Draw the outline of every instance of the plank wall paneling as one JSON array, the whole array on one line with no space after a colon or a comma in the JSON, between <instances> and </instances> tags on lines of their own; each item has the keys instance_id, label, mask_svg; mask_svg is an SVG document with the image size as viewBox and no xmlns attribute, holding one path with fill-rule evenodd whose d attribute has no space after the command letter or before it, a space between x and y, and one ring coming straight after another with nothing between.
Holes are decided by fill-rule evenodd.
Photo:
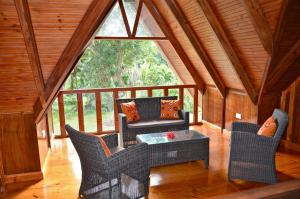
<instances>
[{"instance_id":1,"label":"plank wall paneling","mask_svg":"<svg viewBox=\"0 0 300 199\"><path fill-rule=\"evenodd\" d=\"M1 149L3 162L3 166L5 175L17 174L29 172L37 172L41 170L40 163L36 130L36 127L34 121L34 117L33 113L14 113L10 114L0 114Z\"/></svg>"},{"instance_id":2,"label":"plank wall paneling","mask_svg":"<svg viewBox=\"0 0 300 199\"><path fill-rule=\"evenodd\" d=\"M0 113L27 111L32 111L32 108L38 96L34 78L31 68L19 20L15 5L13 0L0 1L0 52L0 75L1 73L0 84L1 93L0 102Z\"/></svg>"},{"instance_id":3,"label":"plank wall paneling","mask_svg":"<svg viewBox=\"0 0 300 199\"><path fill-rule=\"evenodd\" d=\"M207 87L205 92L202 98L203 103L202 101L203 120L204 120L220 127L222 126L222 107L223 99L219 92L218 92L217 88L213 87Z\"/></svg>"},{"instance_id":4,"label":"plank wall paneling","mask_svg":"<svg viewBox=\"0 0 300 199\"><path fill-rule=\"evenodd\" d=\"M37 131L38 144L40 161L41 168L44 168L44 164L45 166L47 156L50 149L49 140L50 142L50 134L48 126L48 119L46 116L36 125Z\"/></svg>"},{"instance_id":5,"label":"plank wall paneling","mask_svg":"<svg viewBox=\"0 0 300 199\"><path fill-rule=\"evenodd\" d=\"M253 104L250 98L242 91L238 91L233 89L229 89L226 99L225 120L225 127L227 130L231 130L231 126L232 122L236 121L240 121L254 123L256 123L257 119L257 106ZM241 115L241 120L240 119L236 119L236 113L240 113Z\"/></svg>"},{"instance_id":6,"label":"plank wall paneling","mask_svg":"<svg viewBox=\"0 0 300 199\"><path fill-rule=\"evenodd\" d=\"M36 41L39 53L43 74L45 82L47 81L55 66L60 56L65 48L71 37L81 20L84 14L91 2L91 0L79 1L81 0L70 1L50 0L45 2L44 0L37 0L35 1L29 1L29 6L32 19L32 23L36 38Z\"/></svg>"}]
</instances>

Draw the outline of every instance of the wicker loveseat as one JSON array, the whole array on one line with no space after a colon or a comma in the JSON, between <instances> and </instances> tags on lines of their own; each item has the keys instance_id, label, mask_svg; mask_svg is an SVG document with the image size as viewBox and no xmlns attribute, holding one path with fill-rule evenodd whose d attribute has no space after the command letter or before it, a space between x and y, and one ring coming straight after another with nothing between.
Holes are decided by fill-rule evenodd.
<instances>
[{"instance_id":1,"label":"wicker loveseat","mask_svg":"<svg viewBox=\"0 0 300 199\"><path fill-rule=\"evenodd\" d=\"M135 144L136 140L136 134L143 134L157 132L162 132L172 130L185 130L189 128L189 113L182 110L179 111L180 118L177 120L160 120L160 114L161 100L164 99L173 100L178 98L175 96L171 96L167 97L152 97L142 98L120 99L116 100L119 117L119 129L120 133L121 143L123 143L123 147L127 147L130 145ZM126 115L122 113L121 105L119 104L129 102L134 100L135 101L141 120L135 123L127 123Z\"/></svg>"}]
</instances>

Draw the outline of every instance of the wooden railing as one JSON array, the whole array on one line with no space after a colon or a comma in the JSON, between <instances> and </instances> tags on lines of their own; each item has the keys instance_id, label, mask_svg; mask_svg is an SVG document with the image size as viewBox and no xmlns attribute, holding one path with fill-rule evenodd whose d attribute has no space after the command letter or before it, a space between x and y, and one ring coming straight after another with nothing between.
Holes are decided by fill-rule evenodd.
<instances>
[{"instance_id":1,"label":"wooden railing","mask_svg":"<svg viewBox=\"0 0 300 199\"><path fill-rule=\"evenodd\" d=\"M56 137L67 137L66 132L64 127L66 122L65 121L65 114L64 95L75 94L77 95L77 102L78 122L79 130L85 132L84 110L83 101L83 94L94 94L95 96L96 117L97 127L97 132L91 132L98 134L112 132L110 131L103 131L102 118L101 98L101 94L105 92L105 93L109 92L112 93L115 131L119 130L118 124L118 120L117 107L115 100L119 97L119 92L130 92L130 97L135 99L137 91L146 91L148 97L152 97L153 90L163 90L163 95L168 97L169 93L169 89L178 89L178 96L181 103L181 109L184 105L184 89L188 89L188 92L193 95L193 101L194 107L193 116L193 120L190 124L198 124L198 90L196 85L174 85L172 86L158 86L144 87L110 88L84 89L80 90L64 90L59 92L57 97L58 101L58 107L59 117L61 136Z\"/></svg>"}]
</instances>

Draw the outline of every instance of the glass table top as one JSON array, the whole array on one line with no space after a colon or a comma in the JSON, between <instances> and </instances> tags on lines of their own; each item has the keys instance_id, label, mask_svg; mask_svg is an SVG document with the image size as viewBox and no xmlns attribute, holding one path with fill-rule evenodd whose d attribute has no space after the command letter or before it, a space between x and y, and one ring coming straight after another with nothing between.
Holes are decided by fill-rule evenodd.
<instances>
[{"instance_id":1,"label":"glass table top","mask_svg":"<svg viewBox=\"0 0 300 199\"><path fill-rule=\"evenodd\" d=\"M150 145L153 144L158 144L175 142L182 141L194 140L201 139L209 139L208 137L196 131L192 130L182 130L178 131L170 131L174 133L175 137L174 139L167 138L167 134L168 132L155 133L145 134L141 134L137 135L137 140L141 142L144 142Z\"/></svg>"}]
</instances>

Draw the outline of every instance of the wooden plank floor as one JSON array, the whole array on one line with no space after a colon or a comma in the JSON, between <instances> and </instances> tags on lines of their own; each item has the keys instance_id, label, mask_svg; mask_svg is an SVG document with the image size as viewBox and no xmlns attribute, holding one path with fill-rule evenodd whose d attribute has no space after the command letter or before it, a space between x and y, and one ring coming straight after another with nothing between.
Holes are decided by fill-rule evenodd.
<instances>
[{"instance_id":1,"label":"wooden plank floor","mask_svg":"<svg viewBox=\"0 0 300 199\"><path fill-rule=\"evenodd\" d=\"M207 125L191 127L202 132L210 137L210 165L208 170L205 169L203 161L200 161L161 167L151 169L150 199L161 199L202 198L236 192L253 188L265 186L265 184L248 182L239 180L232 182L227 181L227 172L229 145L229 138L228 134L221 134L220 130L208 127ZM59 140L54 140L45 170L44 180L40 181L21 190L9 193L6 198L26 199L35 198L67 199L77 198L81 176L81 170L79 160L75 151L69 139L61 139ZM279 181L285 181L293 179L300 178L300 153L281 151L277 153L276 159Z\"/></svg>"}]
</instances>

